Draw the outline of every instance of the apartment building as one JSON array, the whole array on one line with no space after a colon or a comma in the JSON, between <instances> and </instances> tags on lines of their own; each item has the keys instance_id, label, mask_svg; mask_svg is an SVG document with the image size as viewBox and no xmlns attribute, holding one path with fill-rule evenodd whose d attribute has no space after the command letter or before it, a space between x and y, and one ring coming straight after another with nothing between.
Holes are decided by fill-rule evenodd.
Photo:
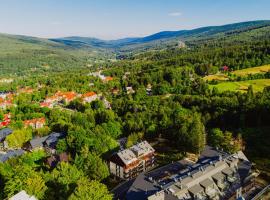
<instances>
[{"instance_id":1,"label":"apartment building","mask_svg":"<svg viewBox=\"0 0 270 200\"><path fill-rule=\"evenodd\" d=\"M109 165L110 173L117 177L121 178L126 180L131 179L137 176L141 173L150 169L154 166L154 162L155 160L154 156L155 151L152 147L147 141L143 141L143 142L137 144L127 149L121 151L112 155L109 161Z\"/></svg>"}]
</instances>

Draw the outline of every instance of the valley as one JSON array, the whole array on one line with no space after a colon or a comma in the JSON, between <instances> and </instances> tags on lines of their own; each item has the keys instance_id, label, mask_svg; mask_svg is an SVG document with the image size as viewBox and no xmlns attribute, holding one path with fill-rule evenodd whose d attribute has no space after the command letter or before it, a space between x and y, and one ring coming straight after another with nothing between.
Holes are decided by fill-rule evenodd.
<instances>
[{"instance_id":1,"label":"valley","mask_svg":"<svg viewBox=\"0 0 270 200\"><path fill-rule=\"evenodd\" d=\"M116 40L105 40L77 36L43 39L34 37L0 34L0 199L13 198L16 194L32 196L37 199L99 199L110 200L119 198L128 200L139 199L156 200L159 195L179 199L183 198L196 199L226 199L235 198L241 188L245 197L251 199L270 183L270 148L270 122L270 20L261 20L184 30L160 32L146 37L127 38Z\"/></svg>"}]
</instances>

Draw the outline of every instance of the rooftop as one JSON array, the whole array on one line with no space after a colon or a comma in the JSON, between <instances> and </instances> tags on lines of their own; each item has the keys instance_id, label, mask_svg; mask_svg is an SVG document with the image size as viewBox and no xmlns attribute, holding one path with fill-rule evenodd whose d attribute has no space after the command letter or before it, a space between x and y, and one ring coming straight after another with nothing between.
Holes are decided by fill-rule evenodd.
<instances>
[{"instance_id":1,"label":"rooftop","mask_svg":"<svg viewBox=\"0 0 270 200\"><path fill-rule=\"evenodd\" d=\"M4 140L6 137L6 136L10 135L13 131L9 128L5 128L1 130L0 131L0 141Z\"/></svg>"},{"instance_id":2,"label":"rooftop","mask_svg":"<svg viewBox=\"0 0 270 200\"><path fill-rule=\"evenodd\" d=\"M249 173L251 166L251 164L246 158L242 152L230 155L221 151L207 146L205 150L202 154L198 162L192 165L186 164L184 161L182 165L186 168L179 167L175 172L175 174L167 173L165 175L164 171L167 171L167 166L162 167L146 174L142 174L137 177L127 192L126 196L128 200L139 199L146 199L157 192L165 191L165 198L173 198L172 196L180 198L190 198L190 194L191 195L202 192L202 195L206 195L203 191L210 187L216 187L214 182L219 180L223 181L226 176L229 176L237 172L237 174L241 174L240 170L245 169L245 173L242 177L237 175L238 178L237 181L242 181ZM214 188L212 192L218 192ZM158 195L159 198L163 195Z\"/></svg>"},{"instance_id":3,"label":"rooftop","mask_svg":"<svg viewBox=\"0 0 270 200\"><path fill-rule=\"evenodd\" d=\"M32 139L30 142L31 147L34 148L43 147L45 143L47 146L54 147L58 140L62 138L64 138L65 134L63 133L58 133L54 132L50 134L50 135L38 138Z\"/></svg>"},{"instance_id":4,"label":"rooftop","mask_svg":"<svg viewBox=\"0 0 270 200\"><path fill-rule=\"evenodd\" d=\"M0 154L0 162L4 162L10 159L11 158L22 155L22 153L23 155L25 151L21 149L17 150L11 150L4 154Z\"/></svg>"},{"instance_id":5,"label":"rooftop","mask_svg":"<svg viewBox=\"0 0 270 200\"><path fill-rule=\"evenodd\" d=\"M150 153L154 153L154 151L155 151L147 141L143 141L143 142L137 144L127 149L121 151L117 153L117 154L121 160L122 160L125 165L127 165L137 160L138 157L144 156Z\"/></svg>"}]
</instances>

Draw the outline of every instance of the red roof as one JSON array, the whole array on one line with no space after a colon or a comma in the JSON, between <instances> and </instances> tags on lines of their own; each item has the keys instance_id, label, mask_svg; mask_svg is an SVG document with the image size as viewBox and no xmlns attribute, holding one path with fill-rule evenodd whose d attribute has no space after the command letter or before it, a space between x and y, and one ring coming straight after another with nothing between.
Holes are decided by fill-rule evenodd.
<instances>
[{"instance_id":1,"label":"red roof","mask_svg":"<svg viewBox=\"0 0 270 200\"><path fill-rule=\"evenodd\" d=\"M88 97L90 97L96 95L96 93L94 92L89 92L82 95L83 98Z\"/></svg>"},{"instance_id":2,"label":"red roof","mask_svg":"<svg viewBox=\"0 0 270 200\"><path fill-rule=\"evenodd\" d=\"M52 100L52 101L56 100L56 101L60 99L58 98L66 99L64 100L71 101L77 97L77 94L74 92L73 91L69 92L63 92L59 91L55 93L55 95L49 98L46 99L48 100Z\"/></svg>"},{"instance_id":3,"label":"red roof","mask_svg":"<svg viewBox=\"0 0 270 200\"><path fill-rule=\"evenodd\" d=\"M24 125L26 126L30 126L32 124L37 124L38 123L45 124L46 120L43 116L42 118L37 118L29 120L27 120L23 121Z\"/></svg>"},{"instance_id":4,"label":"red roof","mask_svg":"<svg viewBox=\"0 0 270 200\"><path fill-rule=\"evenodd\" d=\"M227 71L229 70L229 67L225 65L225 66L222 67L222 70Z\"/></svg>"},{"instance_id":5,"label":"red roof","mask_svg":"<svg viewBox=\"0 0 270 200\"><path fill-rule=\"evenodd\" d=\"M49 102L41 102L40 105L40 107L51 107L51 103Z\"/></svg>"},{"instance_id":6,"label":"red roof","mask_svg":"<svg viewBox=\"0 0 270 200\"><path fill-rule=\"evenodd\" d=\"M104 81L112 81L113 79L113 77L109 76L107 77L105 77Z\"/></svg>"},{"instance_id":7,"label":"red roof","mask_svg":"<svg viewBox=\"0 0 270 200\"><path fill-rule=\"evenodd\" d=\"M0 122L0 126L1 128L7 126L11 123L11 119L9 118L11 118L11 114L9 112L8 114L4 114L3 120L4 121Z\"/></svg>"}]
</instances>

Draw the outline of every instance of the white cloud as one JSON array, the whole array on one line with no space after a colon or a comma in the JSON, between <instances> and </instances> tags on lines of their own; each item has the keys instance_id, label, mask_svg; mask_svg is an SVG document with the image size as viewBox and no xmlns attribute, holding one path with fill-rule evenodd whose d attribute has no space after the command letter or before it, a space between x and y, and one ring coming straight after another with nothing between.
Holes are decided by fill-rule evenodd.
<instances>
[{"instance_id":1,"label":"white cloud","mask_svg":"<svg viewBox=\"0 0 270 200\"><path fill-rule=\"evenodd\" d=\"M180 12L172 12L168 14L169 16L173 17L177 17L182 15L182 13Z\"/></svg>"}]
</instances>

